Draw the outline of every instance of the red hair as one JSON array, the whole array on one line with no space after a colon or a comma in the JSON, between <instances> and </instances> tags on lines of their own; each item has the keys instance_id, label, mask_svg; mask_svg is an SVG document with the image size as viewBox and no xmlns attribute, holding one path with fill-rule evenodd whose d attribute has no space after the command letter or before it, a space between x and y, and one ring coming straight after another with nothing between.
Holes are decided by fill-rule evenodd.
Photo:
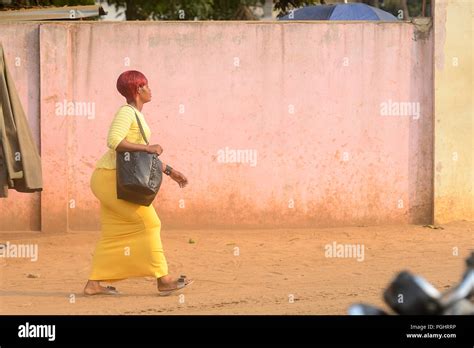
<instances>
[{"instance_id":1,"label":"red hair","mask_svg":"<svg viewBox=\"0 0 474 348\"><path fill-rule=\"evenodd\" d=\"M127 100L127 102L133 101L137 95L137 91L138 87L141 87L149 83L147 79L146 79L145 75L138 71L134 70L130 70L122 73L118 78L116 86L120 94L124 96Z\"/></svg>"}]
</instances>

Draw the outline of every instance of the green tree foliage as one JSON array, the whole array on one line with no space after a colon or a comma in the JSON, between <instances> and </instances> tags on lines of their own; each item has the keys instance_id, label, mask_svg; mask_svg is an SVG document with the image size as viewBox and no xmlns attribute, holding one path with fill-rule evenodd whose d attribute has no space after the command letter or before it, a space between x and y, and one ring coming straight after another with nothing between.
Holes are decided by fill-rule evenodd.
<instances>
[{"instance_id":1,"label":"green tree foliage","mask_svg":"<svg viewBox=\"0 0 474 348\"><path fill-rule=\"evenodd\" d=\"M400 10L408 12L408 17L415 17L422 16L422 8L423 0L384 0L383 4L379 7L384 10L391 13L397 17ZM431 17L431 0L426 0L425 16ZM404 18L406 19L407 17L405 14Z\"/></svg>"},{"instance_id":2,"label":"green tree foliage","mask_svg":"<svg viewBox=\"0 0 474 348\"><path fill-rule=\"evenodd\" d=\"M211 19L215 20L250 19L257 19L250 10L248 6L255 6L264 2L261 0L158 0L154 1L146 0L107 0L108 5L114 5L117 9L122 8L126 8L125 13L127 20L144 20L148 19L161 20L207 20Z\"/></svg>"},{"instance_id":3,"label":"green tree foliage","mask_svg":"<svg viewBox=\"0 0 474 348\"><path fill-rule=\"evenodd\" d=\"M277 17L281 17L286 15L293 9L294 9L311 5L321 4L320 0L307 1L299 0L276 0L278 1L274 1L274 10L279 10Z\"/></svg>"},{"instance_id":4,"label":"green tree foliage","mask_svg":"<svg viewBox=\"0 0 474 348\"><path fill-rule=\"evenodd\" d=\"M265 1L263 0L214 0L212 8L213 8L213 19L220 20L230 20L234 19L238 20L253 19L257 19L248 7L252 6L263 5Z\"/></svg>"},{"instance_id":5,"label":"green tree foliage","mask_svg":"<svg viewBox=\"0 0 474 348\"><path fill-rule=\"evenodd\" d=\"M116 9L125 8L126 20L192 20L196 19L203 20L252 20L257 19L249 7L260 6L264 4L265 0L106 0L109 5L115 5ZM348 0L352 2L362 2L377 7L393 14L398 17L401 10L403 13L403 20L422 15L422 8L423 0ZM0 5L0 9L4 7L13 8L26 8L34 6L60 6L95 5L95 0L15 0L9 5ZM274 0L274 9L279 11L278 17L288 14L290 10L310 5L325 4L323 3L334 4L343 0ZM432 0L425 0L425 16L431 16L430 10Z\"/></svg>"},{"instance_id":6,"label":"green tree foliage","mask_svg":"<svg viewBox=\"0 0 474 348\"><path fill-rule=\"evenodd\" d=\"M4 5L5 7L16 8L26 8L36 6L34 7L43 6L56 6L60 7L65 6L91 5L95 4L94 0L14 0L8 5ZM2 6L0 3L0 7Z\"/></svg>"}]
</instances>

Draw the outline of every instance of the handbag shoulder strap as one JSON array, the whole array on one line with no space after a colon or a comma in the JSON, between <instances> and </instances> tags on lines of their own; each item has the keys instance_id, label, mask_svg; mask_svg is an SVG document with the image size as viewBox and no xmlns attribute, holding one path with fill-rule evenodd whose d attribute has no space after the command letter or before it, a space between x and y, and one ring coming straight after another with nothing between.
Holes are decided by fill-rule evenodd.
<instances>
[{"instance_id":1,"label":"handbag shoulder strap","mask_svg":"<svg viewBox=\"0 0 474 348\"><path fill-rule=\"evenodd\" d=\"M136 112L134 108L131 106L127 104L127 106L131 107L133 110L139 126L141 134L147 145L149 144L149 143L146 137L140 121Z\"/></svg>"}]
</instances>

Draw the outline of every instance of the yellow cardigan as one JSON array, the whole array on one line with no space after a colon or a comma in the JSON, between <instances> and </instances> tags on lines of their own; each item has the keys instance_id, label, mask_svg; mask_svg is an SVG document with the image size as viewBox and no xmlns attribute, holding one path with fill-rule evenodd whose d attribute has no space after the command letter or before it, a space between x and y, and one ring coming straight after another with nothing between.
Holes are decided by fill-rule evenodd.
<instances>
[{"instance_id":1,"label":"yellow cardigan","mask_svg":"<svg viewBox=\"0 0 474 348\"><path fill-rule=\"evenodd\" d=\"M110 126L107 138L107 145L109 149L99 160L96 164L96 168L116 169L116 154L115 150L121 141L125 139L129 142L137 144L147 144L141 135L138 123L136 119L135 111L139 118L146 136L149 142L151 133L150 129L147 124L143 114L139 110L128 104L125 104L119 108Z\"/></svg>"}]
</instances>

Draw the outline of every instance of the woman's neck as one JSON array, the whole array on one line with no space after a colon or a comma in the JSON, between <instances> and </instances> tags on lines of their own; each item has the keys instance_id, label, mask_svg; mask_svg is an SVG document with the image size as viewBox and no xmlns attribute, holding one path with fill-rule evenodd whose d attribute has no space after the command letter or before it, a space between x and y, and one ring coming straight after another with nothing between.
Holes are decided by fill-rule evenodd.
<instances>
[{"instance_id":1,"label":"woman's neck","mask_svg":"<svg viewBox=\"0 0 474 348\"><path fill-rule=\"evenodd\" d=\"M142 108L143 108L143 103L139 102L141 101L136 102L132 101L133 102L128 102L128 104L132 106L141 112Z\"/></svg>"}]
</instances>

